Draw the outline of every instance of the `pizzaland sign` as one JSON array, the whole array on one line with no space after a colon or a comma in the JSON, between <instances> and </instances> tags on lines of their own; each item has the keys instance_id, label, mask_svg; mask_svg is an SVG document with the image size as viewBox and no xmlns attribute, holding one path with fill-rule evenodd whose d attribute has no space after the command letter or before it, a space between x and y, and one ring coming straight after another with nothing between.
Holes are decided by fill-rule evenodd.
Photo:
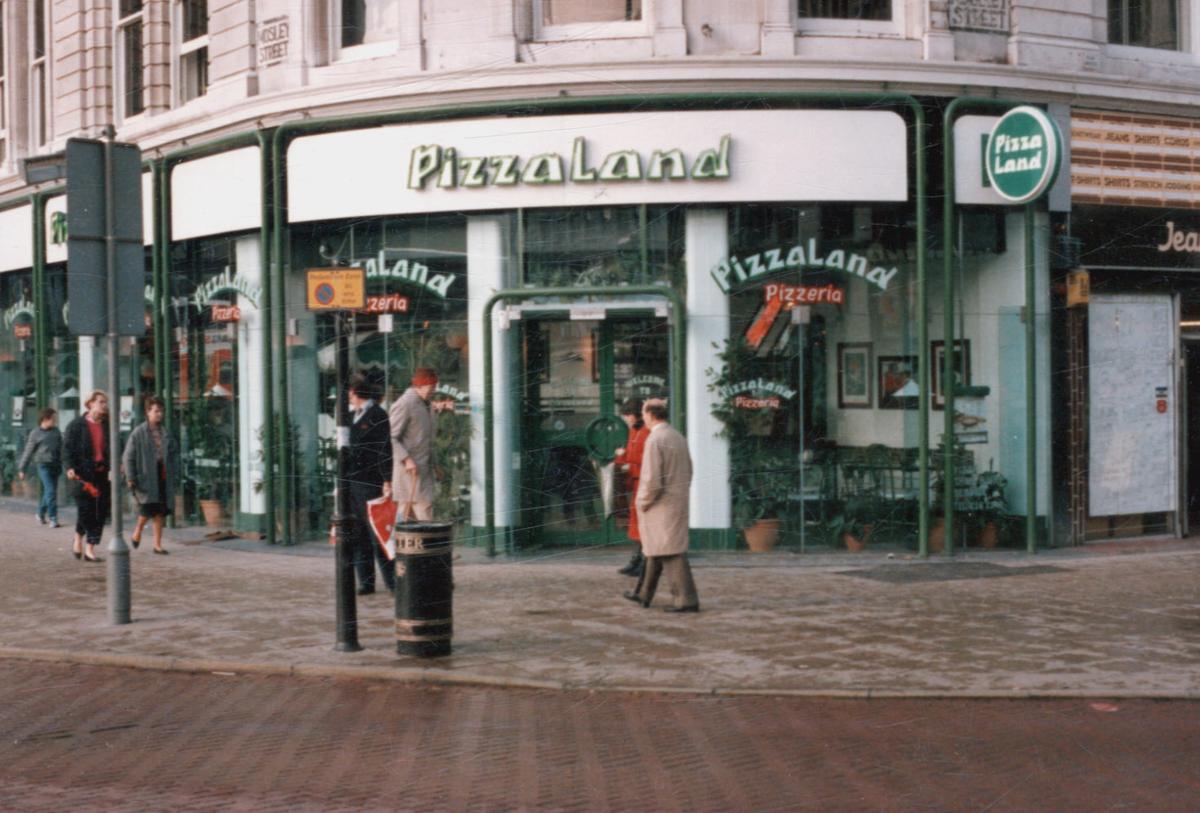
<instances>
[{"instance_id":1,"label":"pizzaland sign","mask_svg":"<svg viewBox=\"0 0 1200 813\"><path fill-rule=\"evenodd\" d=\"M1038 199L1054 183L1059 171L1062 153L1062 138L1055 123L1040 109L1030 106L1020 106L1009 111L995 123L987 140L985 156L987 176L992 187L1004 199L1015 204L1027 203Z\"/></svg>"}]
</instances>

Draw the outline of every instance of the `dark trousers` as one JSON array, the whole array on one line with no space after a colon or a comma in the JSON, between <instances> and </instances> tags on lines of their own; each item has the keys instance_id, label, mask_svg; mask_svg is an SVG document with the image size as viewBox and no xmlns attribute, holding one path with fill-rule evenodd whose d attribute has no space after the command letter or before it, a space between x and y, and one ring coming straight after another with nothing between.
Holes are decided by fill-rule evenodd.
<instances>
[{"instance_id":1,"label":"dark trousers","mask_svg":"<svg viewBox=\"0 0 1200 813\"><path fill-rule=\"evenodd\" d=\"M636 590L644 604L650 604L655 594L660 576L665 572L669 589L676 607L699 607L699 601L697 592L686 553L676 555L646 557L643 575Z\"/></svg>"},{"instance_id":2,"label":"dark trousers","mask_svg":"<svg viewBox=\"0 0 1200 813\"><path fill-rule=\"evenodd\" d=\"M375 565L378 563L386 587L390 590L394 590L396 581L393 563L388 561L382 547L375 538L367 520L367 501L378 497L381 492L377 490L372 494L364 490L352 489L349 495L351 514L355 521L349 531L349 538L352 560L360 587L374 588L376 583Z\"/></svg>"},{"instance_id":3,"label":"dark trousers","mask_svg":"<svg viewBox=\"0 0 1200 813\"><path fill-rule=\"evenodd\" d=\"M107 520L111 502L110 484L107 478L99 482L91 483L99 490L99 494L96 498L89 495L81 489L76 498L77 508L77 520L75 528L75 533L85 535L87 545L95 545L100 543L104 525Z\"/></svg>"}]
</instances>

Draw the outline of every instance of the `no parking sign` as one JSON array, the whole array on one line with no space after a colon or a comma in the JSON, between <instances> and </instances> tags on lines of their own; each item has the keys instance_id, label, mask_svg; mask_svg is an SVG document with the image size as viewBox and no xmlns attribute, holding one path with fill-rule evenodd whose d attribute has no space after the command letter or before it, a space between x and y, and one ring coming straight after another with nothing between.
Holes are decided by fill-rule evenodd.
<instances>
[{"instance_id":1,"label":"no parking sign","mask_svg":"<svg viewBox=\"0 0 1200 813\"><path fill-rule=\"evenodd\" d=\"M309 310L359 310L365 307L365 271L361 268L320 268L306 270L307 294L307 306Z\"/></svg>"}]
</instances>

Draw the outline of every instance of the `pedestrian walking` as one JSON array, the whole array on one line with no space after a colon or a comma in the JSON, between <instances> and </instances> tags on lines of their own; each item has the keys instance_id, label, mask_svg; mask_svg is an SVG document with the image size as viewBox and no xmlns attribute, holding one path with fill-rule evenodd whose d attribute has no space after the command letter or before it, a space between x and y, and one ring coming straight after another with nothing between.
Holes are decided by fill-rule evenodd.
<instances>
[{"instance_id":1,"label":"pedestrian walking","mask_svg":"<svg viewBox=\"0 0 1200 813\"><path fill-rule=\"evenodd\" d=\"M104 561L95 555L95 546L99 544L110 507L111 489L109 479L111 460L108 439L108 396L104 391L94 390L85 403L85 413L71 421L64 434L63 459L68 479L76 484L77 517L73 546L74 557L89 562Z\"/></svg>"},{"instance_id":2,"label":"pedestrian walking","mask_svg":"<svg viewBox=\"0 0 1200 813\"><path fill-rule=\"evenodd\" d=\"M643 574L644 563L636 504L635 504L641 472L645 442L649 434L641 415L643 405L641 399L627 399L620 407L620 417L628 426L627 444L616 450L615 464L625 476L625 491L627 492L628 520L627 536L634 544L634 551L629 562L617 572L623 575L639 577Z\"/></svg>"},{"instance_id":3,"label":"pedestrian walking","mask_svg":"<svg viewBox=\"0 0 1200 813\"><path fill-rule=\"evenodd\" d=\"M642 417L650 431L644 449L639 486L635 502L638 511L645 570L637 590L624 593L625 597L648 608L654 596L660 576L665 572L673 601L666 612L698 612L699 600L687 557L689 522L689 495L692 476L692 464L686 439L667 422L668 413L665 402L660 399L650 399L643 404Z\"/></svg>"},{"instance_id":4,"label":"pedestrian walking","mask_svg":"<svg viewBox=\"0 0 1200 813\"><path fill-rule=\"evenodd\" d=\"M342 487L346 487L353 521L349 536L353 564L358 578L357 595L367 595L375 592L377 562L387 590L394 593L396 583L394 568L380 546L373 539L368 516L368 502L379 497L392 474L392 456L388 413L376 402L382 395L381 389L362 374L354 374L349 381L348 399L352 414L349 444L349 462Z\"/></svg>"},{"instance_id":5,"label":"pedestrian walking","mask_svg":"<svg viewBox=\"0 0 1200 813\"><path fill-rule=\"evenodd\" d=\"M421 367L414 372L411 385L392 406L389 413L390 435L392 447L392 481L385 491L403 506L409 505L417 520L425 521L433 519L434 480L440 477L440 470L436 465L434 447L436 426L429 401L438 381L437 373L431 368Z\"/></svg>"},{"instance_id":6,"label":"pedestrian walking","mask_svg":"<svg viewBox=\"0 0 1200 813\"><path fill-rule=\"evenodd\" d=\"M127 484L139 505L139 514L129 541L136 550L139 546L147 522L153 523L153 553L167 556L168 552L163 546L163 529L166 517L173 512L174 488L179 469L179 451L175 440L164 428L165 404L159 396L151 395L144 399L146 420L132 431L126 443L122 456L122 470Z\"/></svg>"},{"instance_id":7,"label":"pedestrian walking","mask_svg":"<svg viewBox=\"0 0 1200 813\"><path fill-rule=\"evenodd\" d=\"M17 466L19 479L25 480L25 470L31 462L35 465L41 486L41 493L37 509L37 517L40 524L48 524L53 528L58 528L57 482L62 470L62 458L63 436L57 425L57 413L54 408L48 407L40 411L38 426L31 430Z\"/></svg>"}]
</instances>

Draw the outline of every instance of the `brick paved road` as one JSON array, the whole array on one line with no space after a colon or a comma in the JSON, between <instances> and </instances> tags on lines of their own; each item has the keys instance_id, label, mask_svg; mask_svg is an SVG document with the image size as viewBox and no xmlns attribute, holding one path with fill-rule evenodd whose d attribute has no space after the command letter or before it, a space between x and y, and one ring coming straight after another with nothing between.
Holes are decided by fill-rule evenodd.
<instances>
[{"instance_id":1,"label":"brick paved road","mask_svg":"<svg viewBox=\"0 0 1200 813\"><path fill-rule=\"evenodd\" d=\"M263 676L168 673L62 664L0 661L0 808L6 811L119 810L136 811L611 810L616 811L953 810L1023 811L1094 810L1194 811L1200 808L1200 703L1181 701L1102 701L827 700L413 687L387 682Z\"/></svg>"}]
</instances>

